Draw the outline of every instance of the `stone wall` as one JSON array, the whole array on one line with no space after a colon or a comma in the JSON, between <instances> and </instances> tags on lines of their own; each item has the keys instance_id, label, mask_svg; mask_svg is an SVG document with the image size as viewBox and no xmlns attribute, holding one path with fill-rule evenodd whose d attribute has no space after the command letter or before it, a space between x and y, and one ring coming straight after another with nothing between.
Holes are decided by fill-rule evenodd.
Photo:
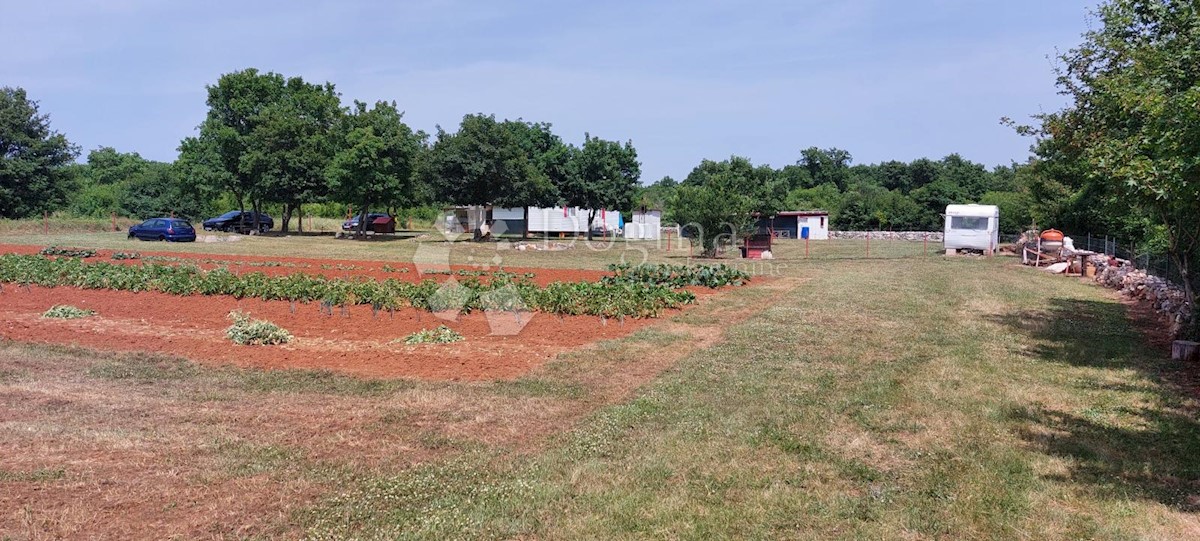
<instances>
[{"instance_id":1,"label":"stone wall","mask_svg":"<svg viewBox=\"0 0 1200 541\"><path fill-rule=\"evenodd\" d=\"M923 241L927 239L931 242L943 242L943 232L901 231L829 231L829 239L866 239L868 234L872 240L890 240Z\"/></svg>"},{"instance_id":2,"label":"stone wall","mask_svg":"<svg viewBox=\"0 0 1200 541\"><path fill-rule=\"evenodd\" d=\"M1157 276L1149 275L1144 271L1135 268L1129 261L1101 255L1095 255L1088 258L1097 269L1095 280L1104 286L1119 290L1125 296L1151 303L1156 311L1168 317L1171 324L1170 330L1172 337L1177 336L1180 329L1189 322L1193 316L1193 308L1187 300L1182 288Z\"/></svg>"}]
</instances>

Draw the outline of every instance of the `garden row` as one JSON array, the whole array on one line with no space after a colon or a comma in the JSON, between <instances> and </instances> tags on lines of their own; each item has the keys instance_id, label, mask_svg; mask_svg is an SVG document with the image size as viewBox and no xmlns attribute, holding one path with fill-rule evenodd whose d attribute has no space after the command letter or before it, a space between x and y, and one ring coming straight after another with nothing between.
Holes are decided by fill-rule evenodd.
<instances>
[{"instance_id":1,"label":"garden row","mask_svg":"<svg viewBox=\"0 0 1200 541\"><path fill-rule=\"evenodd\" d=\"M613 273L613 277L605 277L604 281L610 283L640 283L662 285L672 287L701 286L713 288L728 286L739 286L749 282L751 278L747 272L723 264L694 266L688 265L652 264L631 265L632 264L610 264L607 269Z\"/></svg>"},{"instance_id":2,"label":"garden row","mask_svg":"<svg viewBox=\"0 0 1200 541\"><path fill-rule=\"evenodd\" d=\"M332 306L369 305L376 310L391 310L408 307L432 311L455 310L465 312L476 310L536 311L568 315L592 315L606 317L657 317L663 310L681 307L695 301L693 293L661 284L627 280L592 282L555 282L541 288L521 275L497 272L486 282L472 277L443 283L427 280L415 283L389 279L385 280L329 278L301 273L272 277L259 272L235 274L224 268L206 271L192 265L165 265L149 263L126 265L103 262L88 263L76 258L8 254L0 256L0 283L54 287L59 286L130 291L155 291L176 295L226 295L238 298L256 298L297 302L318 302L331 313Z\"/></svg>"}]
</instances>

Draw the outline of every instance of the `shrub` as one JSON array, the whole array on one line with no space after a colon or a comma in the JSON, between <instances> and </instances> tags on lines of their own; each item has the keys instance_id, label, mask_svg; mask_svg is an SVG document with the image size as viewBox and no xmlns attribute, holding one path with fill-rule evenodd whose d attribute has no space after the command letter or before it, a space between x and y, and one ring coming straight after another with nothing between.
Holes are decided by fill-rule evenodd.
<instances>
[{"instance_id":1,"label":"shrub","mask_svg":"<svg viewBox=\"0 0 1200 541\"><path fill-rule=\"evenodd\" d=\"M39 253L45 256L58 256L82 258L95 257L96 251L91 249L73 248L67 248L55 246L49 246L42 249Z\"/></svg>"},{"instance_id":2,"label":"shrub","mask_svg":"<svg viewBox=\"0 0 1200 541\"><path fill-rule=\"evenodd\" d=\"M451 343L465 340L465 337L444 325L441 325L434 329L427 329L416 332L404 338L403 341L406 344L421 344L432 343L436 344L447 343Z\"/></svg>"},{"instance_id":3,"label":"shrub","mask_svg":"<svg viewBox=\"0 0 1200 541\"><path fill-rule=\"evenodd\" d=\"M292 335L280 327L268 321L262 320L253 320L246 314L240 311L234 311L228 315L234 322L227 331L228 338L235 343L241 345L273 345L287 343L292 339Z\"/></svg>"},{"instance_id":4,"label":"shrub","mask_svg":"<svg viewBox=\"0 0 1200 541\"><path fill-rule=\"evenodd\" d=\"M95 314L94 310L83 309L68 305L55 305L49 309L43 314L42 318L74 319L88 317Z\"/></svg>"},{"instance_id":5,"label":"shrub","mask_svg":"<svg viewBox=\"0 0 1200 541\"><path fill-rule=\"evenodd\" d=\"M638 283L673 287L696 286L704 286L712 288L722 287L727 285L740 286L750 281L751 277L747 272L723 264L713 265L700 265L642 264L634 266L629 264L609 264L608 269L613 273L613 277L605 277L604 281L610 283Z\"/></svg>"}]
</instances>

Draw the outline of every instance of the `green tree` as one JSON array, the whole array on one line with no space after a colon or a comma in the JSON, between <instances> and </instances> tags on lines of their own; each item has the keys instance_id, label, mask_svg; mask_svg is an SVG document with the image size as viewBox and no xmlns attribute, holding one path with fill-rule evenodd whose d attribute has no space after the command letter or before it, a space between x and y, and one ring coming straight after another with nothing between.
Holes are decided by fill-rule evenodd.
<instances>
[{"instance_id":1,"label":"green tree","mask_svg":"<svg viewBox=\"0 0 1200 541\"><path fill-rule=\"evenodd\" d=\"M981 204L998 206L1000 216L1000 232L1004 234L1019 234L1031 226L1033 219L1031 212L1032 202L1026 194L1019 192L992 191L984 194L979 200Z\"/></svg>"},{"instance_id":2,"label":"green tree","mask_svg":"<svg viewBox=\"0 0 1200 541\"><path fill-rule=\"evenodd\" d=\"M642 209L653 209L664 210L673 197L675 191L678 187L679 183L669 176L664 176L662 179L648 186L641 187L635 197L635 207Z\"/></svg>"},{"instance_id":3,"label":"green tree","mask_svg":"<svg viewBox=\"0 0 1200 541\"><path fill-rule=\"evenodd\" d=\"M507 208L537 205L553 187L547 177L522 146L521 140L512 129L501 124L491 115L465 115L456 133L450 133L439 128L422 173L440 200L461 205L492 205Z\"/></svg>"},{"instance_id":4,"label":"green tree","mask_svg":"<svg viewBox=\"0 0 1200 541\"><path fill-rule=\"evenodd\" d=\"M550 124L506 120L501 124L512 133L526 157L540 174L529 177L520 187L524 194L512 194L511 198L526 201L521 207L525 224L529 223L529 208L533 206L542 207L556 204L560 197L560 188L567 185L571 180L573 173L571 163L576 150L564 143L560 137L552 132Z\"/></svg>"},{"instance_id":5,"label":"green tree","mask_svg":"<svg viewBox=\"0 0 1200 541\"><path fill-rule=\"evenodd\" d=\"M282 208L281 232L288 232L292 213L301 209L304 203L318 201L329 195L330 187L327 181L326 171L337 149L336 125L342 116L340 99L332 84L319 85L307 83L297 76L286 80L279 99L266 105L258 115L258 125L253 132L242 164L260 181L264 200L280 204Z\"/></svg>"},{"instance_id":6,"label":"green tree","mask_svg":"<svg viewBox=\"0 0 1200 541\"><path fill-rule=\"evenodd\" d=\"M598 138L585 133L585 143L571 158L572 172L567 183L560 187L560 196L569 205L581 206L588 209L588 239L592 239L592 224L599 209L610 209L617 212L631 207L639 185L640 167L635 149L630 141L623 144Z\"/></svg>"},{"instance_id":7,"label":"green tree","mask_svg":"<svg viewBox=\"0 0 1200 541\"><path fill-rule=\"evenodd\" d=\"M1112 0L1100 6L1097 15L1101 26L1086 33L1082 44L1062 55L1058 86L1074 102L1061 112L1040 116L1042 137L1067 142L1085 167L1085 174L1091 183L1118 185L1128 204L1166 226L1169 253L1181 272L1184 289L1193 307L1200 284L1195 274L1200 262L1200 12L1193 0ZM1200 337L1200 316L1183 333L1193 338Z\"/></svg>"},{"instance_id":8,"label":"green tree","mask_svg":"<svg viewBox=\"0 0 1200 541\"><path fill-rule=\"evenodd\" d=\"M731 244L751 233L754 227L753 209L756 203L750 196L732 189L726 184L715 183L710 185L682 185L677 188L667 210L667 219L679 224L682 232L694 246L700 246L702 257L717 257L720 246Z\"/></svg>"},{"instance_id":9,"label":"green tree","mask_svg":"<svg viewBox=\"0 0 1200 541\"><path fill-rule=\"evenodd\" d=\"M423 136L415 133L404 123L395 103L377 102L371 109L363 102L355 102L354 111L346 117L344 143L329 165L328 176L333 192L340 199L354 203L364 217L374 205L386 205L391 213L395 208L414 206L422 202L426 195L416 177L418 155L421 151ZM359 221L359 234L367 227L365 218Z\"/></svg>"},{"instance_id":10,"label":"green tree","mask_svg":"<svg viewBox=\"0 0 1200 541\"><path fill-rule=\"evenodd\" d=\"M733 156L726 160L719 162L704 159L682 182L682 186L708 186L732 193L740 193L748 196L751 201L751 212L764 216L772 216L784 208L788 192L788 182L780 177L780 173L767 165L755 166L747 157Z\"/></svg>"},{"instance_id":11,"label":"green tree","mask_svg":"<svg viewBox=\"0 0 1200 541\"><path fill-rule=\"evenodd\" d=\"M29 99L24 89L5 87L0 89L0 218L20 218L59 208L65 205L72 186L72 178L66 167L78 156L78 148L70 143L64 136L50 128L49 115L39 113L38 103Z\"/></svg>"},{"instance_id":12,"label":"green tree","mask_svg":"<svg viewBox=\"0 0 1200 541\"><path fill-rule=\"evenodd\" d=\"M811 147L801 151L801 159L796 163L808 170L812 185L817 185L829 183L836 185L839 190L845 190L848 183L850 165L853 159L850 153L844 150L833 148L823 150L816 147Z\"/></svg>"},{"instance_id":13,"label":"green tree","mask_svg":"<svg viewBox=\"0 0 1200 541\"><path fill-rule=\"evenodd\" d=\"M261 73L252 68L220 76L216 84L207 86L209 111L197 137L185 139L180 147L180 163L185 171L196 174L192 178L209 183L208 191L229 191L238 202L239 209L244 210L248 199L254 212L254 228L258 229L258 214L264 202L283 203L286 213L308 199L319 197L324 190L324 171L332 155L332 127L339 111L338 98L332 85L311 85L298 78L288 78L276 73Z\"/></svg>"}]
</instances>

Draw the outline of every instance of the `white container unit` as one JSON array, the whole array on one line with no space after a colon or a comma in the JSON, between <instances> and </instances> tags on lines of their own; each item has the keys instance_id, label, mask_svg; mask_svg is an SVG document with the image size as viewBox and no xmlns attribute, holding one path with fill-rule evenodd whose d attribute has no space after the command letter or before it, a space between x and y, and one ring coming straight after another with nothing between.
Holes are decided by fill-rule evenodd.
<instances>
[{"instance_id":1,"label":"white container unit","mask_svg":"<svg viewBox=\"0 0 1200 541\"><path fill-rule=\"evenodd\" d=\"M643 211L639 210L632 213L632 221L624 224L624 238L628 240L657 240L661 237L662 221L662 212L658 210L649 210Z\"/></svg>"},{"instance_id":2,"label":"white container unit","mask_svg":"<svg viewBox=\"0 0 1200 541\"><path fill-rule=\"evenodd\" d=\"M957 250L962 249L981 250L989 253L994 251L999 245L999 210L997 206L989 205L967 204L969 205L948 205L945 213L944 248L948 250Z\"/></svg>"}]
</instances>

